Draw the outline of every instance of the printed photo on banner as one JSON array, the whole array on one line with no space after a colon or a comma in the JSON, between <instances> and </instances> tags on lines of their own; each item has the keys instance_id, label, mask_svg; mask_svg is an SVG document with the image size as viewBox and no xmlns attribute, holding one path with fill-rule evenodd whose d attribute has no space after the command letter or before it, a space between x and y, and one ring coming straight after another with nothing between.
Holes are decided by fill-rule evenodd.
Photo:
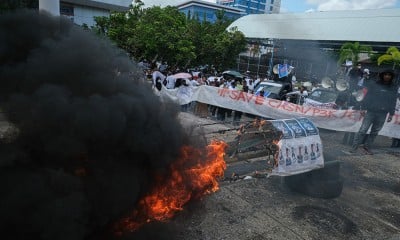
<instances>
[{"instance_id":1,"label":"printed photo on banner","mask_svg":"<svg viewBox=\"0 0 400 240\"><path fill-rule=\"evenodd\" d=\"M288 120L284 120L284 121L287 125L294 133L295 138L299 138L308 136L306 134L305 128L304 130L302 126L301 126L299 122L294 119L290 119Z\"/></svg>"},{"instance_id":2,"label":"printed photo on banner","mask_svg":"<svg viewBox=\"0 0 400 240\"><path fill-rule=\"evenodd\" d=\"M283 135L282 138L285 139L291 139L295 136L293 136L293 132L290 129L286 124L284 121L280 120L273 120L275 121L271 121L273 126L281 131Z\"/></svg>"},{"instance_id":3,"label":"printed photo on banner","mask_svg":"<svg viewBox=\"0 0 400 240\"><path fill-rule=\"evenodd\" d=\"M322 145L319 136L310 136L302 139L297 138L289 139L282 139L278 144L279 150L277 162L277 166L273 170L274 174L283 176L286 175L290 175L309 171L315 169L320 168L324 166L324 160L322 152Z\"/></svg>"},{"instance_id":4,"label":"printed photo on banner","mask_svg":"<svg viewBox=\"0 0 400 240\"><path fill-rule=\"evenodd\" d=\"M307 118L299 118L297 120L304 129L305 129L308 136L311 135L319 135L319 132L317 127Z\"/></svg>"}]
</instances>

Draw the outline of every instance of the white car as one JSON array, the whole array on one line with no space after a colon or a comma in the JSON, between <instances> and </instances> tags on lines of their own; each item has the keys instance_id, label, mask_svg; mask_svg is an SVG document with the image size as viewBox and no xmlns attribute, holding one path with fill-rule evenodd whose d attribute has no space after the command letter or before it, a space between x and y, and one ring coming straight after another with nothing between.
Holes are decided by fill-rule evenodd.
<instances>
[{"instance_id":1,"label":"white car","mask_svg":"<svg viewBox=\"0 0 400 240\"><path fill-rule=\"evenodd\" d=\"M305 106L309 106L327 109L337 109L338 107L336 103L336 101L339 95L339 92L329 89L323 88L319 88L312 91L307 98L305 98L303 105Z\"/></svg>"},{"instance_id":2,"label":"white car","mask_svg":"<svg viewBox=\"0 0 400 240\"><path fill-rule=\"evenodd\" d=\"M255 87L254 94L258 96L258 94L259 96L261 91L264 91L264 97L281 100L285 100L286 98L286 93L290 92L292 91L291 84L286 82L266 81L262 81L264 82L261 82Z\"/></svg>"}]
</instances>

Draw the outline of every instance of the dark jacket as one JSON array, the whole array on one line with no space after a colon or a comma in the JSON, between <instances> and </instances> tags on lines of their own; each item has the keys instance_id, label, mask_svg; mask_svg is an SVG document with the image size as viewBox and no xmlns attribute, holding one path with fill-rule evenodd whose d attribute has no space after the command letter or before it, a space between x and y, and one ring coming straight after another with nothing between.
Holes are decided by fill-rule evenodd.
<instances>
[{"instance_id":1,"label":"dark jacket","mask_svg":"<svg viewBox=\"0 0 400 240\"><path fill-rule=\"evenodd\" d=\"M363 71L361 69L357 68L352 68L349 72L349 84L350 90L357 90L358 88L358 81L362 78L363 74Z\"/></svg>"},{"instance_id":2,"label":"dark jacket","mask_svg":"<svg viewBox=\"0 0 400 240\"><path fill-rule=\"evenodd\" d=\"M397 98L397 89L394 85L393 82L389 85L384 84L382 79L382 75L381 73L376 81L371 79L367 82L366 86L368 90L365 97L361 103L361 109L373 112L381 112L386 114L389 113L394 116Z\"/></svg>"}]
</instances>

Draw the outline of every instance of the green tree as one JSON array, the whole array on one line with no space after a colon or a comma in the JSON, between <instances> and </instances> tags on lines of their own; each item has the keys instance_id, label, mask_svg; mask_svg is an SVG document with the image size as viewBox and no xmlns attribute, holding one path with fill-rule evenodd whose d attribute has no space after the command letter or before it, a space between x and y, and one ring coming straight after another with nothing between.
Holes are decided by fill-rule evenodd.
<instances>
[{"instance_id":1,"label":"green tree","mask_svg":"<svg viewBox=\"0 0 400 240\"><path fill-rule=\"evenodd\" d=\"M177 8L173 7L159 8L161 7L155 7L143 9L143 5L141 1L136 1L127 13L113 13L108 17L101 17L95 18L96 24L95 29L98 33L106 35L120 47L128 52L134 58L139 59L144 58L155 61L157 60L164 61L175 64L182 64L195 58L194 47L191 42L187 39L186 22L186 18L184 14L179 12Z\"/></svg>"},{"instance_id":2,"label":"green tree","mask_svg":"<svg viewBox=\"0 0 400 240\"><path fill-rule=\"evenodd\" d=\"M367 45L362 45L358 42L350 43L352 42L347 42L342 45L340 49L339 55L339 59L338 64L342 64L343 63L347 60L351 60L354 67L359 62L360 54L363 53L367 53L369 57L372 51L372 47Z\"/></svg>"},{"instance_id":3,"label":"green tree","mask_svg":"<svg viewBox=\"0 0 400 240\"><path fill-rule=\"evenodd\" d=\"M197 58L192 62L196 65L212 64L220 70L233 67L236 65L236 58L240 52L244 51L246 44L246 40L244 35L236 29L231 29L227 30L228 27L233 21L225 17L225 11L216 11L216 19L215 23L206 22L204 18L201 22L195 20L189 21L188 26L192 40L196 48L195 50Z\"/></svg>"},{"instance_id":4,"label":"green tree","mask_svg":"<svg viewBox=\"0 0 400 240\"><path fill-rule=\"evenodd\" d=\"M142 18L143 12L142 6L145 4L139 0L135 0L134 4L130 8L128 12L112 12L109 17L102 16L100 17L94 17L96 24L93 28L94 31L101 35L106 36L117 44L121 48L128 52L131 57L137 57L143 54L141 50L142 47L137 40L136 28L140 19Z\"/></svg>"},{"instance_id":5,"label":"green tree","mask_svg":"<svg viewBox=\"0 0 400 240\"><path fill-rule=\"evenodd\" d=\"M171 66L179 66L183 67L192 66L197 66L207 64L213 64L221 67L234 66L236 57L245 48L246 42L243 34L235 29L227 30L227 28L232 21L225 18L223 10L217 12L217 21L214 23L205 22L205 15L203 21L199 21L200 16L187 17L175 7L169 7L161 8L156 6L144 9L141 1L135 1L128 12L124 13L113 13L108 17L95 17L96 25L93 29L98 33L107 36L119 46L129 53L133 58L138 59L144 58L153 61L166 61Z\"/></svg>"},{"instance_id":6,"label":"green tree","mask_svg":"<svg viewBox=\"0 0 400 240\"><path fill-rule=\"evenodd\" d=\"M387 49L386 54L381 55L377 60L378 65L385 64L392 64L392 69L394 70L397 64L398 65L400 66L400 53L398 49L396 47L392 46Z\"/></svg>"},{"instance_id":7,"label":"green tree","mask_svg":"<svg viewBox=\"0 0 400 240\"><path fill-rule=\"evenodd\" d=\"M135 34L137 34L139 43L143 46L144 55L151 59L156 59L167 62L174 65L184 65L196 57L194 51L195 47L190 40L186 24L186 16L182 13L179 12L177 8L169 6L165 8L155 7L146 9L146 10L137 26Z\"/></svg>"},{"instance_id":8,"label":"green tree","mask_svg":"<svg viewBox=\"0 0 400 240\"><path fill-rule=\"evenodd\" d=\"M228 30L230 31L225 31L218 35L216 39L215 48L215 54L217 55L215 59L214 64L216 66L221 70L235 66L237 57L240 52L246 51L246 41L244 36L242 32L238 31L237 28L232 28Z\"/></svg>"}]
</instances>

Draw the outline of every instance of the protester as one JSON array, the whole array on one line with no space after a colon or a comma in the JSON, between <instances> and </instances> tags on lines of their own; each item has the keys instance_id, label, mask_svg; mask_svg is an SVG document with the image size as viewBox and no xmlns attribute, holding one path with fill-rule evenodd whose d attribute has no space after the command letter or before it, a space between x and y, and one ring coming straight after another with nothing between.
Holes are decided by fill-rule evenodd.
<instances>
[{"instance_id":1,"label":"protester","mask_svg":"<svg viewBox=\"0 0 400 240\"><path fill-rule=\"evenodd\" d=\"M291 75L291 80L292 86L295 86L297 83L297 78L294 72L292 72Z\"/></svg>"},{"instance_id":2,"label":"protester","mask_svg":"<svg viewBox=\"0 0 400 240\"><path fill-rule=\"evenodd\" d=\"M209 86L218 87L219 87L219 79L216 77L215 76L213 80L213 78L209 78L208 80L209 84ZM218 106L210 105L209 104L209 109L211 116L211 118L217 117L216 114L218 108L216 107Z\"/></svg>"},{"instance_id":3,"label":"protester","mask_svg":"<svg viewBox=\"0 0 400 240\"><path fill-rule=\"evenodd\" d=\"M195 68L194 72L193 70L191 74L192 74L194 80L196 80L202 77L201 72L201 71L200 72L198 68Z\"/></svg>"},{"instance_id":4,"label":"protester","mask_svg":"<svg viewBox=\"0 0 400 240\"><path fill-rule=\"evenodd\" d=\"M152 73L152 78L153 88L155 88L159 91L161 91L162 86L162 82L166 79L166 76L159 71L158 70L154 70Z\"/></svg>"},{"instance_id":5,"label":"protester","mask_svg":"<svg viewBox=\"0 0 400 240\"><path fill-rule=\"evenodd\" d=\"M167 74L168 64L165 62L161 63L158 65L158 67L159 71L164 74Z\"/></svg>"},{"instance_id":6,"label":"protester","mask_svg":"<svg viewBox=\"0 0 400 240\"><path fill-rule=\"evenodd\" d=\"M285 95L289 98L289 100L290 102L297 103L301 105L304 103L304 98L308 97L308 92L305 86L301 86L299 90L290 92Z\"/></svg>"},{"instance_id":7,"label":"protester","mask_svg":"<svg viewBox=\"0 0 400 240\"><path fill-rule=\"evenodd\" d=\"M190 106L191 99L193 94L192 87L191 85L190 87L190 81L187 79L183 79L181 80L181 84L179 87L177 91L177 96L181 107L181 111L183 112L187 112Z\"/></svg>"},{"instance_id":8,"label":"protester","mask_svg":"<svg viewBox=\"0 0 400 240\"><path fill-rule=\"evenodd\" d=\"M387 117L387 122L390 122L395 112L395 108L397 99L397 90L394 86L394 74L392 70L383 70L378 76L377 81L370 81L367 85L367 92L360 106L364 116L361 127L355 137L351 151L351 153L356 153L364 138L369 128L371 127L370 133L364 143L363 148L366 154L373 154L370 149L370 148L379 132L382 128Z\"/></svg>"},{"instance_id":9,"label":"protester","mask_svg":"<svg viewBox=\"0 0 400 240\"><path fill-rule=\"evenodd\" d=\"M368 81L370 73L369 69L365 69L363 70L363 74L362 76L358 82L357 84L359 89L363 88L363 87L366 82L367 81Z\"/></svg>"},{"instance_id":10,"label":"protester","mask_svg":"<svg viewBox=\"0 0 400 240\"><path fill-rule=\"evenodd\" d=\"M361 69L361 64L359 64L355 67L353 67L349 70L348 75L349 85L350 89L352 92L358 90L358 84L360 80L363 76L363 72Z\"/></svg>"},{"instance_id":11,"label":"protester","mask_svg":"<svg viewBox=\"0 0 400 240\"><path fill-rule=\"evenodd\" d=\"M221 107L218 107L217 110L217 120L224 121L225 121L227 113L229 112L229 109ZM224 88L228 89L229 88L228 81L223 78L220 78L220 83L219 88Z\"/></svg>"},{"instance_id":12,"label":"protester","mask_svg":"<svg viewBox=\"0 0 400 240\"><path fill-rule=\"evenodd\" d=\"M173 76L171 72L170 72L166 78L166 83L165 85L167 89L174 89L175 87L176 80L174 76Z\"/></svg>"},{"instance_id":13,"label":"protester","mask_svg":"<svg viewBox=\"0 0 400 240\"><path fill-rule=\"evenodd\" d=\"M208 105L205 103L200 102L196 102L194 109L194 114L198 116L204 118L208 117ZM200 86L202 85L206 85L206 80L207 80L205 76L202 76L199 80L198 82Z\"/></svg>"},{"instance_id":14,"label":"protester","mask_svg":"<svg viewBox=\"0 0 400 240\"><path fill-rule=\"evenodd\" d=\"M248 87L250 93L253 93L254 91L255 86L254 81L253 79L249 77L245 77L244 81L242 82L246 82L246 84Z\"/></svg>"},{"instance_id":15,"label":"protester","mask_svg":"<svg viewBox=\"0 0 400 240\"><path fill-rule=\"evenodd\" d=\"M233 124L237 126L240 125L241 118L243 114L241 111L235 110L233 114ZM237 90L242 91L248 93L248 88L247 83L244 79L243 81L243 85L241 85L241 81L237 80ZM238 87L239 86L241 87Z\"/></svg>"}]
</instances>

